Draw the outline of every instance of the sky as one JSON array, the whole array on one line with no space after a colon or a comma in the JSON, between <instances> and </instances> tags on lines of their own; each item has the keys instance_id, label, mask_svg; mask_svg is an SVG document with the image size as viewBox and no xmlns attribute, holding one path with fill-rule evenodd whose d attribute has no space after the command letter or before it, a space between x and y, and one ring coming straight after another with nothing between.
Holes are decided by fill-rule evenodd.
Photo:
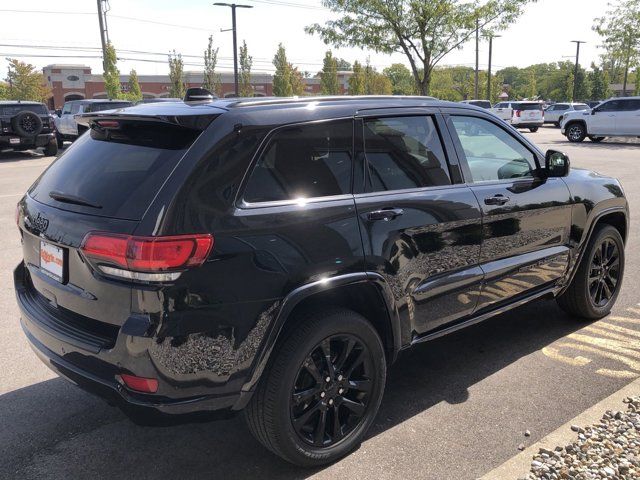
<instances>
[{"instance_id":1,"label":"sky","mask_svg":"<svg viewBox=\"0 0 640 480\"><path fill-rule=\"evenodd\" d=\"M209 35L214 34L214 45L219 48L219 71L232 71L232 33L220 31L231 27L231 12L229 8L213 6L213 0L110 0L110 10L107 15L109 37L118 51L120 72L127 73L134 68L139 74L167 74L166 54L172 50L183 54L186 70L202 70L202 52L206 47ZM101 73L100 42L96 0L31 0L25 3L6 0L0 0L0 79L6 77L7 57L20 59L40 68L51 63L67 63L90 65L95 73ZM507 66L522 67L536 63L575 59L575 46L571 40L582 40L588 42L581 47L580 62L586 69L599 55L599 38L591 29L595 17L602 16L607 10L607 0L540 0L527 6L524 14L501 37L494 40L493 59L494 71ZM324 53L328 48L320 38L306 34L303 27L316 22L321 23L336 16L321 6L321 0L236 0L255 8L237 10L238 41L246 40L249 52L254 58L253 71L258 72L273 72L272 59L280 42L286 46L288 59L302 70L314 74L321 69ZM335 55L351 62L357 59L363 61L369 56L373 65L380 70L394 63L408 64L403 54L386 55L354 48L333 49ZM447 55L440 64L473 66L475 62L475 42L470 41L461 49ZM480 68L486 68L488 60L488 43L483 41L480 46ZM53 56L45 59L34 55ZM132 53L124 50L152 53ZM26 14L16 10L30 10ZM32 46L24 49L16 45Z\"/></svg>"}]
</instances>

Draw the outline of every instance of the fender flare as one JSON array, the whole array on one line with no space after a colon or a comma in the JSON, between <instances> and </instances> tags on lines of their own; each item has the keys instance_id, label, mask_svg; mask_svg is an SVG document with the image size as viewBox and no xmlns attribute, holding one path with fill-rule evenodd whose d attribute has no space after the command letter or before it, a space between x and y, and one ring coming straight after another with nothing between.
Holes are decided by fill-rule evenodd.
<instances>
[{"instance_id":1,"label":"fender flare","mask_svg":"<svg viewBox=\"0 0 640 480\"><path fill-rule=\"evenodd\" d=\"M240 410L248 403L262 375L279 339L288 318L298 304L304 300L316 294L341 287L366 283L371 284L378 290L387 309L392 337L393 353L390 361L394 361L401 348L401 330L400 319L391 290L383 276L374 272L357 272L319 280L308 283L297 288L288 294L282 301L280 309L257 354L247 379L242 387L240 397L234 406L232 410Z\"/></svg>"}]
</instances>

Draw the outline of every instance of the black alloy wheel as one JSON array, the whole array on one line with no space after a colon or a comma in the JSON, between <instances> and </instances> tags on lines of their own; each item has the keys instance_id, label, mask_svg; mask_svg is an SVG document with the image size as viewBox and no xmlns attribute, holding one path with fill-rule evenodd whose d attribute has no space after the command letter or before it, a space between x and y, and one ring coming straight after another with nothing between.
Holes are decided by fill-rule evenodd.
<instances>
[{"instance_id":1,"label":"black alloy wheel","mask_svg":"<svg viewBox=\"0 0 640 480\"><path fill-rule=\"evenodd\" d=\"M616 292L620 278L620 252L617 244L610 238L605 238L595 250L591 262L590 273L588 281L589 294L592 301L597 308L603 308L610 302Z\"/></svg>"},{"instance_id":2,"label":"black alloy wheel","mask_svg":"<svg viewBox=\"0 0 640 480\"><path fill-rule=\"evenodd\" d=\"M364 417L370 398L373 365L367 348L360 340L351 335L335 335L325 339L314 347L303 363L297 375L291 397L290 411L293 428L303 441L316 447L328 447L340 441L351 433Z\"/></svg>"}]
</instances>

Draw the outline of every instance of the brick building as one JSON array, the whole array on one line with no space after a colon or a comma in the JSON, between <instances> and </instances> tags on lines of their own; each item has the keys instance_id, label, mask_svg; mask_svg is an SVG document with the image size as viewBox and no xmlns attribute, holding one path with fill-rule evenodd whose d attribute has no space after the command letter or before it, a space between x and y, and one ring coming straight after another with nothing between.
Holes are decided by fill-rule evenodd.
<instances>
[{"instance_id":1,"label":"brick building","mask_svg":"<svg viewBox=\"0 0 640 480\"><path fill-rule=\"evenodd\" d=\"M53 95L49 102L49 109L61 108L65 101L81 99L107 98L102 74L93 74L89 66L68 64L53 64L42 68L45 79L52 90ZM138 75L138 79L144 98L169 97L170 84L168 75ZM255 96L269 96L273 95L271 74L256 73L252 75L252 83ZM223 96L232 96L234 92L233 73L220 73ZM188 87L194 87L201 86L203 82L203 72L185 71L185 82ZM320 93L320 78L306 78L305 83L305 94L315 95ZM348 82L351 72L338 72L338 78L344 94L347 92ZM129 75L121 75L120 80L123 91L127 91Z\"/></svg>"}]
</instances>

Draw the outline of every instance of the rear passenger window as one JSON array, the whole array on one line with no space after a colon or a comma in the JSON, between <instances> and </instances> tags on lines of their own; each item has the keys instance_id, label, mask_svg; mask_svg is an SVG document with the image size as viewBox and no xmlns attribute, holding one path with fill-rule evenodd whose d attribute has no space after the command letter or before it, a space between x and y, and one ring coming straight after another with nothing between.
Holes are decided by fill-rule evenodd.
<instances>
[{"instance_id":1,"label":"rear passenger window","mask_svg":"<svg viewBox=\"0 0 640 480\"><path fill-rule=\"evenodd\" d=\"M251 203L322 197L348 194L351 190L351 160L353 129L352 120L337 121L289 127L279 130L272 138L257 163L247 184L243 200Z\"/></svg>"},{"instance_id":2,"label":"rear passenger window","mask_svg":"<svg viewBox=\"0 0 640 480\"><path fill-rule=\"evenodd\" d=\"M451 185L445 156L437 130L431 117L423 116L381 118L366 121L364 126L365 153L368 166L368 191L374 192Z\"/></svg>"}]
</instances>

